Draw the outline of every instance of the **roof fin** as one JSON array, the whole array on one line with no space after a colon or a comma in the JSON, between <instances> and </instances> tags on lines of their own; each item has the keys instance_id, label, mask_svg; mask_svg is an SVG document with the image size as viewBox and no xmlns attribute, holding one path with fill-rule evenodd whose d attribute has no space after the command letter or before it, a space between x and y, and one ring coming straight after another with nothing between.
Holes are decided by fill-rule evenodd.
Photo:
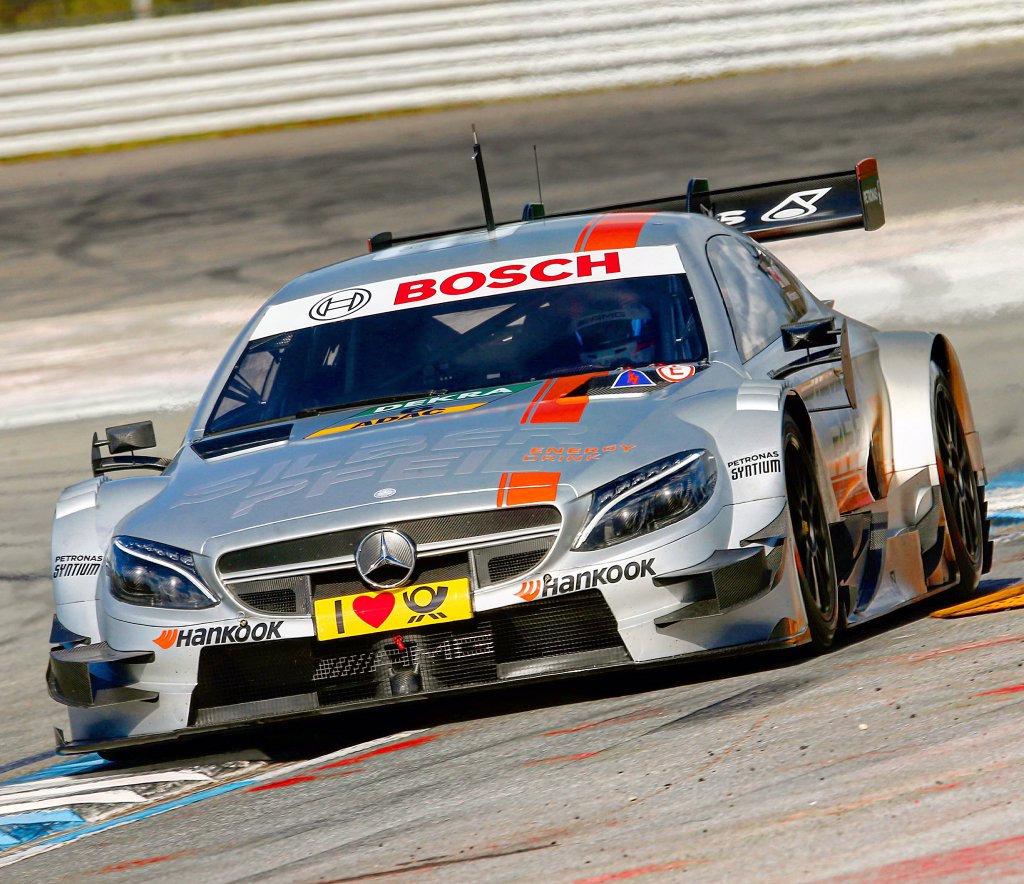
<instances>
[{"instance_id":1,"label":"roof fin","mask_svg":"<svg viewBox=\"0 0 1024 884\"><path fill-rule=\"evenodd\" d=\"M714 217L713 209L709 197L709 180L700 178L691 178L687 186L685 211L691 213L702 213Z\"/></svg>"},{"instance_id":2,"label":"roof fin","mask_svg":"<svg viewBox=\"0 0 1024 884\"><path fill-rule=\"evenodd\" d=\"M374 235L367 240L368 251L371 253L383 250L389 248L393 243L393 236L391 231L383 231Z\"/></svg>"},{"instance_id":3,"label":"roof fin","mask_svg":"<svg viewBox=\"0 0 1024 884\"><path fill-rule=\"evenodd\" d=\"M529 202L525 204L522 215L522 222L540 220L545 217L545 208L542 202Z\"/></svg>"}]
</instances>

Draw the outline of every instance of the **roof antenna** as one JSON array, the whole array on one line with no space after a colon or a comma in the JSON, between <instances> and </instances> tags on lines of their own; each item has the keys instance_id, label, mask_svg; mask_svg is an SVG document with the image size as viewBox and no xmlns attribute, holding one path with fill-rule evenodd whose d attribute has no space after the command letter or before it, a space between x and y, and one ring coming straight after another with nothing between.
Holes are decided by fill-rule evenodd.
<instances>
[{"instance_id":1,"label":"roof antenna","mask_svg":"<svg viewBox=\"0 0 1024 884\"><path fill-rule=\"evenodd\" d=\"M538 202L543 205L543 199L541 187L541 178L539 168L539 162L537 148L536 144L533 145L533 150L535 162L535 167L538 191Z\"/></svg>"},{"instance_id":2,"label":"roof antenna","mask_svg":"<svg viewBox=\"0 0 1024 884\"><path fill-rule=\"evenodd\" d=\"M522 217L523 222L543 219L545 216L545 211L542 194L537 146L534 143L533 147L538 193L538 203L527 202L524 207Z\"/></svg>"},{"instance_id":3,"label":"roof antenna","mask_svg":"<svg viewBox=\"0 0 1024 884\"><path fill-rule=\"evenodd\" d=\"M478 140L475 124L471 125L474 142L473 157L478 175L484 212L486 229L491 232L496 229L491 204L482 154L482 150Z\"/></svg>"}]
</instances>

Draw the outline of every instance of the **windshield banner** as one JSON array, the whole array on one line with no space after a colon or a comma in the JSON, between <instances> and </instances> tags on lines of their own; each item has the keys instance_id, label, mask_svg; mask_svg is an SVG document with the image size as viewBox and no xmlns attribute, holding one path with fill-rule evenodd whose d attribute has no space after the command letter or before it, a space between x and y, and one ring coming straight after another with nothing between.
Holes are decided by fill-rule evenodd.
<instances>
[{"instance_id":1,"label":"windshield banner","mask_svg":"<svg viewBox=\"0 0 1024 884\"><path fill-rule=\"evenodd\" d=\"M319 294L272 306L264 314L252 337L258 339L325 323L448 301L452 298L467 299L583 283L684 273L684 269L676 247L667 245L540 256L437 271Z\"/></svg>"}]
</instances>

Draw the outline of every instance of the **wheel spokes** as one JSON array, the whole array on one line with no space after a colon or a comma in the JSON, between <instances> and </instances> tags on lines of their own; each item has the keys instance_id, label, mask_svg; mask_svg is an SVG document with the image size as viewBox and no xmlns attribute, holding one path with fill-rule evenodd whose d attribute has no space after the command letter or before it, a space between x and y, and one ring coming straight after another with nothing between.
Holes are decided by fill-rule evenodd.
<instances>
[{"instance_id":1,"label":"wheel spokes","mask_svg":"<svg viewBox=\"0 0 1024 884\"><path fill-rule=\"evenodd\" d=\"M940 479L945 487L953 511L949 514L965 546L973 557L978 547L981 530L977 489L965 438L959 424L954 406L945 391L940 391L936 405L936 424L941 474Z\"/></svg>"},{"instance_id":2,"label":"wheel spokes","mask_svg":"<svg viewBox=\"0 0 1024 884\"><path fill-rule=\"evenodd\" d=\"M813 487L813 480L806 470L797 468L797 464L791 462L788 467L796 472L795 499L791 503L791 514L795 536L795 550L799 575L806 584L809 596L824 619L831 619L833 603L830 588L830 573L827 542L827 529L822 508Z\"/></svg>"}]
</instances>

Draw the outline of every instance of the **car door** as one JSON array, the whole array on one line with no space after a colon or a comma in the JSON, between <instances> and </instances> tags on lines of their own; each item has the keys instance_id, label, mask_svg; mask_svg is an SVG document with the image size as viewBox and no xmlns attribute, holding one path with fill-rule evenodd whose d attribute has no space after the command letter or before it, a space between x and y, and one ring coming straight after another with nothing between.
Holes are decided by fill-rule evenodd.
<instances>
[{"instance_id":1,"label":"car door","mask_svg":"<svg viewBox=\"0 0 1024 884\"><path fill-rule=\"evenodd\" d=\"M840 512L850 512L868 505L880 494L880 466L886 459L875 452L882 443L882 434L878 432L880 411L877 348L869 327L851 321L845 326L852 374L848 384L841 361L810 367L784 377L783 383L797 390L809 410ZM780 261L753 241L724 233L709 239L706 252L730 318L738 351L751 377L770 377L806 354L784 350L780 327L790 322L817 317L834 317L839 329L847 319L816 299Z\"/></svg>"}]
</instances>

